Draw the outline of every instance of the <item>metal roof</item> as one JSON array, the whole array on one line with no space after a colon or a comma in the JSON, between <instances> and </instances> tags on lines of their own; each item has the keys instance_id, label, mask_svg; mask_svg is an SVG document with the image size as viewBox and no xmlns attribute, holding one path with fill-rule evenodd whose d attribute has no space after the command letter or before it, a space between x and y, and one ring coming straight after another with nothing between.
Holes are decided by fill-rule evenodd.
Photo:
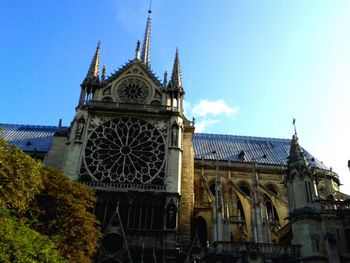
<instances>
[{"instance_id":1,"label":"metal roof","mask_svg":"<svg viewBox=\"0 0 350 263\"><path fill-rule=\"evenodd\" d=\"M13 144L17 146L22 150L26 152L31 152L35 151L46 152L50 149L52 142L53 136L59 128L56 126L43 126L29 125L7 124L0 124L0 128L3 130L0 134L0 137L4 138L8 143Z\"/></svg>"},{"instance_id":2,"label":"metal roof","mask_svg":"<svg viewBox=\"0 0 350 263\"><path fill-rule=\"evenodd\" d=\"M196 159L216 160L216 156L220 160L225 160L229 161L242 162L238 155L243 151L244 153L244 162L249 162L256 161L256 163L277 165L286 164L289 153L291 143L291 139L282 139L272 138L256 137L229 135L210 134L200 133L195 133L194 136L193 145ZM329 169L322 163L304 149L303 150L306 158L312 167L316 167L322 169ZM214 150L217 154L213 153Z\"/></svg>"},{"instance_id":3,"label":"metal roof","mask_svg":"<svg viewBox=\"0 0 350 263\"><path fill-rule=\"evenodd\" d=\"M249 162L256 161L256 163L277 165L286 164L291 143L291 139L284 139L257 137L212 134L198 133L194 133L193 143L196 159L200 159L215 160L217 155L218 159L221 160L240 162L239 154L242 150L244 153L244 162ZM0 136L4 138L9 143L17 145L21 150L29 152L36 150L45 152L50 149L52 142L53 136L58 130L58 126L40 126L28 125L6 124L0 124L0 128L3 130ZM306 158L310 163L312 167L329 170L330 169L304 149L303 150ZM212 154L214 150L217 154Z\"/></svg>"}]
</instances>

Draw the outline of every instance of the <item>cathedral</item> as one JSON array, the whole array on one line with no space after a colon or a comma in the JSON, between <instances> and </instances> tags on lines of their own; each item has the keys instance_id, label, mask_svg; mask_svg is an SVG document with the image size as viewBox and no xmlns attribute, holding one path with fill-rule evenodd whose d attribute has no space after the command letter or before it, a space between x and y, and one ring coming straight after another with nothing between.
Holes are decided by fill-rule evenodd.
<instances>
[{"instance_id":1,"label":"cathedral","mask_svg":"<svg viewBox=\"0 0 350 263\"><path fill-rule=\"evenodd\" d=\"M134 58L108 77L104 66L100 72L100 44L98 44L87 74L82 83L74 118L69 127L24 125L0 124L3 138L49 166L62 170L66 176L95 190L97 201L94 212L101 223L102 239L95 261L99 263L148 262L294 262L332 263L350 262L350 196L339 191L339 176L300 146L296 130L291 139L281 139L215 134L195 133L195 120L186 118L184 111L185 88L182 83L179 53L176 49L172 72L162 80L158 79L151 69L151 11L149 11L143 43L137 42Z\"/></svg>"}]
</instances>

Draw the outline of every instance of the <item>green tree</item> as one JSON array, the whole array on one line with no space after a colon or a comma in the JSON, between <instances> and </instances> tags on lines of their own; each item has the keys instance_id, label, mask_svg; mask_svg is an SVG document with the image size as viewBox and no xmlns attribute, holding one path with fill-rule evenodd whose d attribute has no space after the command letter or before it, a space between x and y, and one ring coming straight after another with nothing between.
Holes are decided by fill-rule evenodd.
<instances>
[{"instance_id":1,"label":"green tree","mask_svg":"<svg viewBox=\"0 0 350 263\"><path fill-rule=\"evenodd\" d=\"M2 209L0 216L0 262L3 263L41 262L60 263L67 262L59 253L58 251L54 249L54 243L48 238L31 229L26 225L14 218L10 216L8 211Z\"/></svg>"},{"instance_id":2,"label":"green tree","mask_svg":"<svg viewBox=\"0 0 350 263\"><path fill-rule=\"evenodd\" d=\"M95 197L93 191L84 186L79 183L69 180L63 173L51 168L44 167L42 170L44 188L41 193L37 195L35 199L32 203L30 212L38 221L36 227L39 232L49 237L55 244L57 249L72 262L91 262L91 258L97 250L100 233L98 229L98 222L94 215L88 211L94 207L95 203Z\"/></svg>"},{"instance_id":3,"label":"green tree","mask_svg":"<svg viewBox=\"0 0 350 263\"><path fill-rule=\"evenodd\" d=\"M14 146L7 144L4 140L0 138L0 207L5 208L12 209L20 213L26 211L30 202L34 199L35 195L39 193L43 187L41 169L42 165L39 161L35 160Z\"/></svg>"},{"instance_id":4,"label":"green tree","mask_svg":"<svg viewBox=\"0 0 350 263\"><path fill-rule=\"evenodd\" d=\"M38 251L45 251L49 248L44 241L49 238L57 250L70 262L90 262L97 248L100 235L97 219L90 213L95 203L95 197L93 191L78 183L70 181L64 174L53 169L45 167L42 163L32 158L14 146L9 145L0 137L0 211L6 209L16 216L10 219L0 214L0 224L9 228L1 228L3 238L0 242L2 252L15 246L17 255L27 255L29 250L33 248ZM18 260L17 262L55 262L43 258L43 260L24 261ZM14 233L12 240L7 234L10 230ZM36 246L31 247L25 245L36 241ZM0 262L6 262L1 260L2 257L0 253ZM29 232L28 225L33 231ZM34 239L30 240L30 234ZM16 262L11 260L9 262Z\"/></svg>"}]
</instances>

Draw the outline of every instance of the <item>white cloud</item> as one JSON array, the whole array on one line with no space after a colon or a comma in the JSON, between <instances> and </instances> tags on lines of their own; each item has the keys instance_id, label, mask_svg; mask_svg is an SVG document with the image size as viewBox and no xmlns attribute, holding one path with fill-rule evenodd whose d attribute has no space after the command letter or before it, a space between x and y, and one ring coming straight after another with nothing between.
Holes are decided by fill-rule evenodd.
<instances>
[{"instance_id":1,"label":"white cloud","mask_svg":"<svg viewBox=\"0 0 350 263\"><path fill-rule=\"evenodd\" d=\"M207 127L217 123L220 122L219 120L215 119L203 119L205 120L200 120L197 122L196 120L195 127L195 132L200 132L198 133L204 132L204 131Z\"/></svg>"},{"instance_id":2,"label":"white cloud","mask_svg":"<svg viewBox=\"0 0 350 263\"><path fill-rule=\"evenodd\" d=\"M186 116L194 116L196 120L195 125L195 132L204 132L208 127L218 123L222 122L225 117L233 118L238 112L238 107L232 107L227 104L224 100L218 100L212 101L206 100L202 100L197 104L192 105L190 102L185 101L185 110Z\"/></svg>"},{"instance_id":3,"label":"white cloud","mask_svg":"<svg viewBox=\"0 0 350 263\"><path fill-rule=\"evenodd\" d=\"M231 107L223 100L210 101L206 100L201 100L198 104L193 107L192 111L192 115L202 117L210 116L227 115L225 116L233 117L238 111L238 107Z\"/></svg>"}]
</instances>

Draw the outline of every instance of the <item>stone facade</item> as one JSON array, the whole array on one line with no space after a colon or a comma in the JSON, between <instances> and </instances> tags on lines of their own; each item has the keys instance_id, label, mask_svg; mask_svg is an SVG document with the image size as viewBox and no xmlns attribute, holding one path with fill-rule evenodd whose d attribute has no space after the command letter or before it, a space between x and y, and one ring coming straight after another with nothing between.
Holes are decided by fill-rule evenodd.
<instances>
[{"instance_id":1,"label":"stone facade","mask_svg":"<svg viewBox=\"0 0 350 263\"><path fill-rule=\"evenodd\" d=\"M338 191L340 183L337 175L301 149L296 133L291 140L267 139L203 135L196 138L194 121L187 120L183 109L185 92L182 83L178 50L175 56L174 65L170 80L165 76L162 82L155 77L150 68L150 16L149 12L142 50L138 41L134 59L107 78L105 67L100 76L100 45L98 45L87 75L81 85L81 92L73 121L68 129L59 126L44 160L46 164L64 171L67 176L96 190L97 202L94 212L102 224L103 237L96 261L101 263L122 262L350 262L350 219L349 196ZM285 157L278 159L278 151ZM196 140L197 148L193 147Z\"/></svg>"}]
</instances>

